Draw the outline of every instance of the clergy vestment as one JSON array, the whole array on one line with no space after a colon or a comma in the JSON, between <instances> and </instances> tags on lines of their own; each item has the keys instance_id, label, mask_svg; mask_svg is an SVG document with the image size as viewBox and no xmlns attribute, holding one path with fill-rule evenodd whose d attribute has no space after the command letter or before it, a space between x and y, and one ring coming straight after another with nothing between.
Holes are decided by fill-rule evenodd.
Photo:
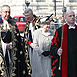
<instances>
[{"instance_id":1,"label":"clergy vestment","mask_svg":"<svg viewBox=\"0 0 77 77\"><path fill-rule=\"evenodd\" d=\"M50 51L51 49L51 53L52 51L56 57L54 58L53 56L53 60L51 61L53 61L52 66L53 77L77 77L77 60L76 62L77 56L77 26L76 24L74 29L69 29L69 27L66 23L65 25L56 30L56 32L54 38L52 40L51 47ZM58 48L62 47L61 46L61 39L62 35L62 31L63 29L63 33L62 48L62 55L61 66L61 70L57 69L59 68L59 57L57 53Z\"/></svg>"}]
</instances>

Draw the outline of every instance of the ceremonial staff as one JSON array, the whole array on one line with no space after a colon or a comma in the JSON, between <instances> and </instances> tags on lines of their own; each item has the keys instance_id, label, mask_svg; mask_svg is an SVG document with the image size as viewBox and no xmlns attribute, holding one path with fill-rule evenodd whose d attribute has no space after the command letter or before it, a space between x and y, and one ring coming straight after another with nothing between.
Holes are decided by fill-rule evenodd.
<instances>
[{"instance_id":1,"label":"ceremonial staff","mask_svg":"<svg viewBox=\"0 0 77 77\"><path fill-rule=\"evenodd\" d=\"M63 6L62 10L63 14L63 22L62 31L61 42L61 50L62 48L63 37L64 25L64 12L66 12L66 7L64 7L64 0L63 1ZM60 54L59 64L59 68L57 69L61 70L61 58L62 58Z\"/></svg>"}]
</instances>

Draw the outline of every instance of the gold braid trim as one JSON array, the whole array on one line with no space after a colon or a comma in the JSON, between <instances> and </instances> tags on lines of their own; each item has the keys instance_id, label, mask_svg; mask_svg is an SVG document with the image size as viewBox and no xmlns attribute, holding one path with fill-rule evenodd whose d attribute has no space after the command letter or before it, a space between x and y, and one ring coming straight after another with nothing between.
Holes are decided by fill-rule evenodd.
<instances>
[{"instance_id":1,"label":"gold braid trim","mask_svg":"<svg viewBox=\"0 0 77 77\"><path fill-rule=\"evenodd\" d=\"M32 75L32 70L30 61L29 50L28 39L29 27L29 23L27 23L26 26L26 31L23 33L25 34L24 39L25 45L25 49L26 53L25 51L26 61L25 61L27 64L28 75L32 76L30 75Z\"/></svg>"},{"instance_id":2,"label":"gold braid trim","mask_svg":"<svg viewBox=\"0 0 77 77\"><path fill-rule=\"evenodd\" d=\"M40 27L40 21L38 20L40 20L38 16L35 20L35 22L33 24L34 30L41 28Z\"/></svg>"},{"instance_id":3,"label":"gold braid trim","mask_svg":"<svg viewBox=\"0 0 77 77\"><path fill-rule=\"evenodd\" d=\"M26 51L25 53L26 59L25 61L27 64L28 73L31 77L32 73L31 62L30 61L29 50L28 39L29 27L30 24L27 22L26 25L26 31L24 32L25 36L24 37L25 47L25 51ZM40 28L39 23L38 21L37 23L37 18L33 24L32 22L32 25L34 29L35 30L39 28Z\"/></svg>"},{"instance_id":4,"label":"gold braid trim","mask_svg":"<svg viewBox=\"0 0 77 77\"><path fill-rule=\"evenodd\" d=\"M2 47L1 40L1 33L3 25L1 23L0 26L0 77L8 77L7 74L7 68L5 64L5 59L3 55Z\"/></svg>"},{"instance_id":5,"label":"gold braid trim","mask_svg":"<svg viewBox=\"0 0 77 77\"><path fill-rule=\"evenodd\" d=\"M15 77L16 75L15 71L16 69L16 61L17 59L16 54L17 50L16 45L17 40L15 35L17 34L16 29L16 27L10 24L9 25L10 29L9 29L12 34L12 40L11 38L12 42L12 46L11 55L12 55L11 59L11 63L9 68L10 72L10 77ZM1 64L0 62L0 67L1 75L0 73L1 76L0 77L8 77L7 74L6 70L7 72L7 68L4 66L6 66L4 62L5 61L4 58L1 44L1 32L7 32L9 30L6 29L5 31L3 28L3 24L0 25L1 26L0 29L1 29L0 32L1 30L0 35L0 60Z\"/></svg>"},{"instance_id":6,"label":"gold braid trim","mask_svg":"<svg viewBox=\"0 0 77 77\"><path fill-rule=\"evenodd\" d=\"M16 44L17 40L15 35L17 34L16 29L16 27L15 26L10 24L11 26L10 25L11 29L12 30L10 30L12 34L12 48L11 53L12 51L11 55L12 57L11 61L12 60L10 67L10 77L15 77L16 75L15 71L16 69L16 59L17 61L16 52L19 50L16 48Z\"/></svg>"}]
</instances>

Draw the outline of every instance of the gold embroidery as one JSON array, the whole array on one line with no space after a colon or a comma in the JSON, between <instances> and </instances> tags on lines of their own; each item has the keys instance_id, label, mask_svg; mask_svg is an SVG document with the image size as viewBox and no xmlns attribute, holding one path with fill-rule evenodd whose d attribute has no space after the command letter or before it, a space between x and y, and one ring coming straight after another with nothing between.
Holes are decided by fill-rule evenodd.
<instances>
[{"instance_id":1,"label":"gold embroidery","mask_svg":"<svg viewBox=\"0 0 77 77\"><path fill-rule=\"evenodd\" d=\"M17 36L19 36L19 33L17 33Z\"/></svg>"},{"instance_id":2,"label":"gold embroidery","mask_svg":"<svg viewBox=\"0 0 77 77\"><path fill-rule=\"evenodd\" d=\"M20 51L20 55L21 54L24 52Z\"/></svg>"},{"instance_id":3,"label":"gold embroidery","mask_svg":"<svg viewBox=\"0 0 77 77\"><path fill-rule=\"evenodd\" d=\"M4 59L2 50L1 39L1 31L2 27L1 29L2 25L0 25L0 73L2 74L0 74L2 77L5 76L6 77L7 73L6 75L6 71L4 63Z\"/></svg>"},{"instance_id":4,"label":"gold embroidery","mask_svg":"<svg viewBox=\"0 0 77 77\"><path fill-rule=\"evenodd\" d=\"M25 42L29 40L25 38Z\"/></svg>"},{"instance_id":5,"label":"gold embroidery","mask_svg":"<svg viewBox=\"0 0 77 77\"><path fill-rule=\"evenodd\" d=\"M15 26L13 26L10 24L9 23L10 31L12 34L12 46L11 55L12 55L11 59L12 61L9 68L10 72L10 77L15 77L16 76L15 71L17 69L16 66L16 61L17 59L16 54L17 50L16 46L17 40L15 34L17 33L15 29ZM1 30L0 35L0 68L1 76L3 77L7 77L7 72L6 74L7 69L5 63L4 62L4 58L1 44L1 32L7 32L9 30L4 30L3 28L3 24L0 24L1 29L0 32Z\"/></svg>"},{"instance_id":6,"label":"gold embroidery","mask_svg":"<svg viewBox=\"0 0 77 77\"><path fill-rule=\"evenodd\" d=\"M26 58L25 62L27 63L28 75L30 75L31 77L32 71L30 61L29 53L28 44L28 39L29 27L29 23L27 23L26 26L26 31L24 33L25 35L24 36L25 48L25 52L26 50L25 54Z\"/></svg>"},{"instance_id":7,"label":"gold embroidery","mask_svg":"<svg viewBox=\"0 0 77 77\"><path fill-rule=\"evenodd\" d=\"M25 70L23 70L23 74L27 73L25 71Z\"/></svg>"},{"instance_id":8,"label":"gold embroidery","mask_svg":"<svg viewBox=\"0 0 77 77\"><path fill-rule=\"evenodd\" d=\"M26 49L28 46L25 46Z\"/></svg>"}]
</instances>

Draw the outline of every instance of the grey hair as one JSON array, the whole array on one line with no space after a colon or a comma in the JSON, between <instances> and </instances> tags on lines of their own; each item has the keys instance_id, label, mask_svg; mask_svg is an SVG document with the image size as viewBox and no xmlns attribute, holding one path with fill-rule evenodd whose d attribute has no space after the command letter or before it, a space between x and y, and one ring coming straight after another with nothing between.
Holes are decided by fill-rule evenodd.
<instances>
[{"instance_id":1,"label":"grey hair","mask_svg":"<svg viewBox=\"0 0 77 77\"><path fill-rule=\"evenodd\" d=\"M23 14L29 13L33 14L33 13L32 9L28 8L26 9L25 10Z\"/></svg>"},{"instance_id":2,"label":"grey hair","mask_svg":"<svg viewBox=\"0 0 77 77\"><path fill-rule=\"evenodd\" d=\"M1 12L4 7L8 7L10 10L10 6L8 5L2 5L1 10Z\"/></svg>"}]
</instances>

